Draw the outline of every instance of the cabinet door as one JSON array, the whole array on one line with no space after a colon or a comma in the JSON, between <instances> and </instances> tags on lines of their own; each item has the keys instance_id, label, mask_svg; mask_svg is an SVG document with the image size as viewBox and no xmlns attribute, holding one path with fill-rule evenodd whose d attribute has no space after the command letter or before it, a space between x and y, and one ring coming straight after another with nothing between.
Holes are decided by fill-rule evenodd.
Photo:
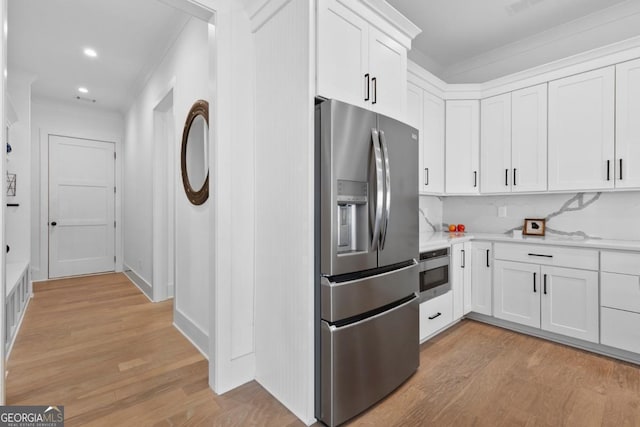
<instances>
[{"instance_id":1,"label":"cabinet door","mask_svg":"<svg viewBox=\"0 0 640 427\"><path fill-rule=\"evenodd\" d=\"M556 267L541 266L542 278L541 327L545 330L588 341L593 342L598 342L599 334L598 272L589 271Z\"/></svg>"},{"instance_id":2,"label":"cabinet door","mask_svg":"<svg viewBox=\"0 0 640 427\"><path fill-rule=\"evenodd\" d=\"M613 188L614 182L614 67L612 66L549 82L549 190L589 190Z\"/></svg>"},{"instance_id":3,"label":"cabinet door","mask_svg":"<svg viewBox=\"0 0 640 427\"><path fill-rule=\"evenodd\" d=\"M453 244L451 248L450 274L450 278L453 296L453 320L461 319L464 314L465 306L464 296L465 278L466 273L465 271L468 258L465 249L464 243Z\"/></svg>"},{"instance_id":4,"label":"cabinet door","mask_svg":"<svg viewBox=\"0 0 640 427\"><path fill-rule=\"evenodd\" d=\"M540 267L532 264L496 260L494 264L494 273L495 277L493 293L494 303L494 317L533 327L540 327Z\"/></svg>"},{"instance_id":5,"label":"cabinet door","mask_svg":"<svg viewBox=\"0 0 640 427\"><path fill-rule=\"evenodd\" d=\"M482 193L501 193L510 192L512 179L511 168L511 93L485 99L481 101L481 162L480 166Z\"/></svg>"},{"instance_id":6,"label":"cabinet door","mask_svg":"<svg viewBox=\"0 0 640 427\"><path fill-rule=\"evenodd\" d=\"M543 191L547 190L547 83L512 92L511 104L512 110L511 145L511 165L513 169L511 175L511 192L522 192Z\"/></svg>"},{"instance_id":7,"label":"cabinet door","mask_svg":"<svg viewBox=\"0 0 640 427\"><path fill-rule=\"evenodd\" d=\"M369 60L368 56L369 26L367 22L334 0L320 0L318 6L317 75L317 94L324 97L339 100L366 108L370 105L371 95L365 74L368 73Z\"/></svg>"},{"instance_id":8,"label":"cabinet door","mask_svg":"<svg viewBox=\"0 0 640 427\"><path fill-rule=\"evenodd\" d=\"M405 117L407 82L407 51L402 45L371 25L369 31L369 71L371 75L371 106L374 111L403 121Z\"/></svg>"},{"instance_id":9,"label":"cabinet door","mask_svg":"<svg viewBox=\"0 0 640 427\"><path fill-rule=\"evenodd\" d=\"M419 192L422 192L425 185L426 174L424 173L425 167L423 162L424 156L423 113L423 90L415 84L409 82L407 85L407 94L406 99L407 103L406 112L406 122L418 130L419 134L419 161L418 188Z\"/></svg>"},{"instance_id":10,"label":"cabinet door","mask_svg":"<svg viewBox=\"0 0 640 427\"><path fill-rule=\"evenodd\" d=\"M640 63L640 59L616 65L616 163L615 167L616 187L623 188L640 187Z\"/></svg>"},{"instance_id":11,"label":"cabinet door","mask_svg":"<svg viewBox=\"0 0 640 427\"><path fill-rule=\"evenodd\" d=\"M478 194L479 188L479 101L471 100L452 100L446 102L446 126L445 139L446 159L445 163L446 185L446 192L452 194Z\"/></svg>"},{"instance_id":12,"label":"cabinet door","mask_svg":"<svg viewBox=\"0 0 640 427\"><path fill-rule=\"evenodd\" d=\"M421 192L431 194L440 194L444 193L444 161L445 139L445 102L440 98L425 91L423 97L423 136L421 140L421 146L423 146L423 162L422 177L424 185L421 188Z\"/></svg>"},{"instance_id":13,"label":"cabinet door","mask_svg":"<svg viewBox=\"0 0 640 427\"><path fill-rule=\"evenodd\" d=\"M471 272L471 310L475 312L491 316L492 314L492 270L491 268L492 262L491 258L492 254L492 244L488 242L472 242Z\"/></svg>"},{"instance_id":14,"label":"cabinet door","mask_svg":"<svg viewBox=\"0 0 640 427\"><path fill-rule=\"evenodd\" d=\"M465 315L472 311L472 270L473 266L472 253L472 242L466 242L463 245L462 261L463 293L463 314Z\"/></svg>"}]
</instances>

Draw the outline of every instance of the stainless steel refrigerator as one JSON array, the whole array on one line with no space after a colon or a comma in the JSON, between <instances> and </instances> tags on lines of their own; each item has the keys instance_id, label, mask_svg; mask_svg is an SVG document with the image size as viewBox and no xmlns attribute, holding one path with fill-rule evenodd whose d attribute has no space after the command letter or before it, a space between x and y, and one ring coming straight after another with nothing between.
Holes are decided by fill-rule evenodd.
<instances>
[{"instance_id":1,"label":"stainless steel refrigerator","mask_svg":"<svg viewBox=\"0 0 640 427\"><path fill-rule=\"evenodd\" d=\"M419 363L419 289L417 259L419 255L418 231L418 131L399 121L361 108L333 100L318 100L315 111L316 191L316 417L329 426L341 424L369 407L393 391L417 370Z\"/></svg>"}]
</instances>

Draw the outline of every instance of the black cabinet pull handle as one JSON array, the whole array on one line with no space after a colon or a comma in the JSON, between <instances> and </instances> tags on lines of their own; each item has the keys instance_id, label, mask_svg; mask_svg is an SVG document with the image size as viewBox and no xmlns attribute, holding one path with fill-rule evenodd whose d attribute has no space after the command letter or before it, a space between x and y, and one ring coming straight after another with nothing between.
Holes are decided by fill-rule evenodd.
<instances>
[{"instance_id":1,"label":"black cabinet pull handle","mask_svg":"<svg viewBox=\"0 0 640 427\"><path fill-rule=\"evenodd\" d=\"M514 186L518 185L516 183L516 168L514 168L513 171L513 186Z\"/></svg>"},{"instance_id":2,"label":"black cabinet pull handle","mask_svg":"<svg viewBox=\"0 0 640 427\"><path fill-rule=\"evenodd\" d=\"M55 221L54 221L49 225L53 226L57 226L57 222Z\"/></svg>"},{"instance_id":3,"label":"black cabinet pull handle","mask_svg":"<svg viewBox=\"0 0 640 427\"><path fill-rule=\"evenodd\" d=\"M534 272L533 275L533 292L535 293L537 292L536 285L536 277L537 273Z\"/></svg>"},{"instance_id":4,"label":"black cabinet pull handle","mask_svg":"<svg viewBox=\"0 0 640 427\"><path fill-rule=\"evenodd\" d=\"M368 101L370 98L370 74L368 73L367 72L364 76L365 80L365 84L366 96L364 99L364 101Z\"/></svg>"},{"instance_id":5,"label":"black cabinet pull handle","mask_svg":"<svg viewBox=\"0 0 640 427\"><path fill-rule=\"evenodd\" d=\"M442 313L438 312L438 313L432 316L429 316L428 319L431 320L432 320L442 315Z\"/></svg>"},{"instance_id":6,"label":"black cabinet pull handle","mask_svg":"<svg viewBox=\"0 0 640 427\"><path fill-rule=\"evenodd\" d=\"M607 181L610 181L610 160L607 160Z\"/></svg>"},{"instance_id":7,"label":"black cabinet pull handle","mask_svg":"<svg viewBox=\"0 0 640 427\"><path fill-rule=\"evenodd\" d=\"M373 89L373 97L372 104L376 104L377 102L377 79L378 78L374 77L370 80L372 81Z\"/></svg>"},{"instance_id":8,"label":"black cabinet pull handle","mask_svg":"<svg viewBox=\"0 0 640 427\"><path fill-rule=\"evenodd\" d=\"M490 267L489 260L489 255L490 251L488 248L486 251L486 267Z\"/></svg>"},{"instance_id":9,"label":"black cabinet pull handle","mask_svg":"<svg viewBox=\"0 0 640 427\"><path fill-rule=\"evenodd\" d=\"M534 253L528 253L528 256L544 257L549 258L553 258L553 255L536 254Z\"/></svg>"},{"instance_id":10,"label":"black cabinet pull handle","mask_svg":"<svg viewBox=\"0 0 640 427\"><path fill-rule=\"evenodd\" d=\"M505 186L508 186L508 171L509 173L508 169L505 169Z\"/></svg>"},{"instance_id":11,"label":"black cabinet pull handle","mask_svg":"<svg viewBox=\"0 0 640 427\"><path fill-rule=\"evenodd\" d=\"M619 180L622 180L623 178L623 160L621 157L619 160Z\"/></svg>"},{"instance_id":12,"label":"black cabinet pull handle","mask_svg":"<svg viewBox=\"0 0 640 427\"><path fill-rule=\"evenodd\" d=\"M546 296L547 292L547 274L544 274L543 277L544 287L543 291Z\"/></svg>"},{"instance_id":13,"label":"black cabinet pull handle","mask_svg":"<svg viewBox=\"0 0 640 427\"><path fill-rule=\"evenodd\" d=\"M462 258L462 263L461 268L465 268L466 262L466 257L465 250L461 250Z\"/></svg>"},{"instance_id":14,"label":"black cabinet pull handle","mask_svg":"<svg viewBox=\"0 0 640 427\"><path fill-rule=\"evenodd\" d=\"M477 171L474 171L474 188L477 187Z\"/></svg>"},{"instance_id":15,"label":"black cabinet pull handle","mask_svg":"<svg viewBox=\"0 0 640 427\"><path fill-rule=\"evenodd\" d=\"M428 186L429 184L429 168L425 168L424 171L425 171L424 176L425 182L425 186Z\"/></svg>"}]
</instances>

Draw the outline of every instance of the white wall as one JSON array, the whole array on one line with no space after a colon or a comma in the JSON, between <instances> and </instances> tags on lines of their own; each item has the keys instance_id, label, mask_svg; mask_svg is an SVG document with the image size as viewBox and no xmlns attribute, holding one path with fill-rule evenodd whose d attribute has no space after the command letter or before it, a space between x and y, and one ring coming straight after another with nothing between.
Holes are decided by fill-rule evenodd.
<instances>
[{"instance_id":1,"label":"white wall","mask_svg":"<svg viewBox=\"0 0 640 427\"><path fill-rule=\"evenodd\" d=\"M153 268L153 164L155 144L154 137L154 109L171 88L173 91L173 108L175 135L173 147L173 158L179 162L181 137L185 120L192 105L198 98L207 100L209 70L208 25L192 17L163 60L152 74L126 115L124 154L125 168L125 207L124 211L125 229L125 266L150 285L154 287ZM176 263L175 298L176 324L203 352L208 355L209 307L209 242L210 236L209 213L212 199L199 206L194 206L188 200L182 188L179 163L174 170L176 212Z\"/></svg>"},{"instance_id":2,"label":"white wall","mask_svg":"<svg viewBox=\"0 0 640 427\"><path fill-rule=\"evenodd\" d=\"M12 124L9 130L9 141L12 147L13 151L7 155L7 173L16 173L17 177L16 197L7 197L7 203L18 203L20 207L7 207L5 223L6 231L6 244L10 246L11 250L7 255L7 263L29 261L31 254L31 226L30 222L31 210L31 176L30 172L31 146L31 84L33 77L12 71L7 83L7 89L10 100L18 118L16 122Z\"/></svg>"},{"instance_id":3,"label":"white wall","mask_svg":"<svg viewBox=\"0 0 640 427\"><path fill-rule=\"evenodd\" d=\"M314 209L313 88L315 64L313 59L314 27L313 1L305 0L289 1L255 32L256 54L256 328L256 380L305 423L314 422L314 229Z\"/></svg>"},{"instance_id":4,"label":"white wall","mask_svg":"<svg viewBox=\"0 0 640 427\"><path fill-rule=\"evenodd\" d=\"M582 193L465 197L444 197L443 223L464 223L468 232L508 233L513 229L521 229L525 218L548 218L545 232L549 235L628 240L640 240L640 228L637 223L640 216L640 192L603 192L601 193ZM507 207L507 217L498 217L498 207Z\"/></svg>"},{"instance_id":5,"label":"white wall","mask_svg":"<svg viewBox=\"0 0 640 427\"><path fill-rule=\"evenodd\" d=\"M42 167L47 163L47 146L48 134L52 134L114 142L116 143L116 152L121 154L121 144L123 133L123 118L119 112L101 109L97 106L76 102L63 103L33 97L31 109L31 181L32 185L31 202L31 262L34 280L47 280L46 262L48 255L48 248L46 238L48 231L46 215L47 211L48 183L47 169ZM116 269L121 262L121 236L117 230L116 237ZM116 163L116 186L121 189L121 173L119 159ZM119 204L120 196L116 195L116 222L121 223L119 216Z\"/></svg>"}]
</instances>

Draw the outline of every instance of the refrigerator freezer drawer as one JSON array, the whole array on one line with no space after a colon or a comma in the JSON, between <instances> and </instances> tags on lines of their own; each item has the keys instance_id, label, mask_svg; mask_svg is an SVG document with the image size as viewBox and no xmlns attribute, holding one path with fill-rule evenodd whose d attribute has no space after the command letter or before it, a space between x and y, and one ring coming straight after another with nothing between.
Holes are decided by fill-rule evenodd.
<instances>
[{"instance_id":1,"label":"refrigerator freezer drawer","mask_svg":"<svg viewBox=\"0 0 640 427\"><path fill-rule=\"evenodd\" d=\"M334 426L342 423L368 408L398 387L417 370L419 363L419 301L417 297L392 309L361 321L341 327L330 326L327 322L321 321L321 408L320 419L329 426Z\"/></svg>"},{"instance_id":2,"label":"refrigerator freezer drawer","mask_svg":"<svg viewBox=\"0 0 640 427\"><path fill-rule=\"evenodd\" d=\"M419 268L416 262L408 266L377 275L354 280L336 283L330 281L324 276L321 280L321 315L322 319L332 323L368 312L392 303L419 291Z\"/></svg>"}]
</instances>

